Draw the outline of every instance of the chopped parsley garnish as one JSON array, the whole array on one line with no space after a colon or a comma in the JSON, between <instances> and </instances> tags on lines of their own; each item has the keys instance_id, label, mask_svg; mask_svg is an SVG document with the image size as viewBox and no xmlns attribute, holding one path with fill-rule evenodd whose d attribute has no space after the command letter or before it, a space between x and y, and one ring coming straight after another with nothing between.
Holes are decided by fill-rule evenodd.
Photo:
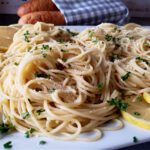
<instances>
[{"instance_id":1,"label":"chopped parsley garnish","mask_svg":"<svg viewBox=\"0 0 150 150\"><path fill-rule=\"evenodd\" d=\"M18 66L19 64L20 63L14 62L14 65Z\"/></svg>"},{"instance_id":2,"label":"chopped parsley garnish","mask_svg":"<svg viewBox=\"0 0 150 150\"><path fill-rule=\"evenodd\" d=\"M61 49L61 52L69 52L69 51Z\"/></svg>"},{"instance_id":3,"label":"chopped parsley garnish","mask_svg":"<svg viewBox=\"0 0 150 150\"><path fill-rule=\"evenodd\" d=\"M63 62L66 62L68 60L64 59L63 58Z\"/></svg>"},{"instance_id":4,"label":"chopped parsley garnish","mask_svg":"<svg viewBox=\"0 0 150 150\"><path fill-rule=\"evenodd\" d=\"M49 49L49 45L44 45L43 43L42 48L42 49L47 50L45 49Z\"/></svg>"},{"instance_id":5,"label":"chopped parsley garnish","mask_svg":"<svg viewBox=\"0 0 150 150\"><path fill-rule=\"evenodd\" d=\"M126 111L126 108L130 105L126 102L121 100L117 97L113 98L112 99L107 101L107 103L112 104L110 105L114 105L121 110Z\"/></svg>"},{"instance_id":6,"label":"chopped parsley garnish","mask_svg":"<svg viewBox=\"0 0 150 150\"><path fill-rule=\"evenodd\" d=\"M49 92L51 93L55 92L56 89L54 88L52 89L50 89Z\"/></svg>"},{"instance_id":7,"label":"chopped parsley garnish","mask_svg":"<svg viewBox=\"0 0 150 150\"><path fill-rule=\"evenodd\" d=\"M38 143L41 145L47 144L46 143L46 141L43 141L43 140Z\"/></svg>"},{"instance_id":8,"label":"chopped parsley garnish","mask_svg":"<svg viewBox=\"0 0 150 150\"><path fill-rule=\"evenodd\" d=\"M28 101L31 102L31 100L32 99L28 98Z\"/></svg>"},{"instance_id":9,"label":"chopped parsley garnish","mask_svg":"<svg viewBox=\"0 0 150 150\"><path fill-rule=\"evenodd\" d=\"M25 114L24 112L22 118L25 119L26 119L26 117L30 115L29 112L25 112Z\"/></svg>"},{"instance_id":10,"label":"chopped parsley garnish","mask_svg":"<svg viewBox=\"0 0 150 150\"><path fill-rule=\"evenodd\" d=\"M142 101L143 100L142 96L138 96L137 99L138 101Z\"/></svg>"},{"instance_id":11,"label":"chopped parsley garnish","mask_svg":"<svg viewBox=\"0 0 150 150\"><path fill-rule=\"evenodd\" d=\"M14 127L12 124L7 124L1 123L0 126L0 133L6 133L7 132Z\"/></svg>"},{"instance_id":12,"label":"chopped parsley garnish","mask_svg":"<svg viewBox=\"0 0 150 150\"><path fill-rule=\"evenodd\" d=\"M73 36L76 36L80 33L70 31L70 29L67 29L65 30Z\"/></svg>"},{"instance_id":13,"label":"chopped parsley garnish","mask_svg":"<svg viewBox=\"0 0 150 150\"><path fill-rule=\"evenodd\" d=\"M35 35L38 35L38 33L35 33Z\"/></svg>"},{"instance_id":14,"label":"chopped parsley garnish","mask_svg":"<svg viewBox=\"0 0 150 150\"><path fill-rule=\"evenodd\" d=\"M25 35L24 37L24 41L29 42L29 40L27 36Z\"/></svg>"},{"instance_id":15,"label":"chopped parsley garnish","mask_svg":"<svg viewBox=\"0 0 150 150\"><path fill-rule=\"evenodd\" d=\"M145 72L141 75L145 76Z\"/></svg>"},{"instance_id":16,"label":"chopped parsley garnish","mask_svg":"<svg viewBox=\"0 0 150 150\"><path fill-rule=\"evenodd\" d=\"M38 49L37 45L34 49L35 50L37 50Z\"/></svg>"},{"instance_id":17,"label":"chopped parsley garnish","mask_svg":"<svg viewBox=\"0 0 150 150\"><path fill-rule=\"evenodd\" d=\"M45 53L42 54L43 58L46 58L47 54Z\"/></svg>"},{"instance_id":18,"label":"chopped parsley garnish","mask_svg":"<svg viewBox=\"0 0 150 150\"><path fill-rule=\"evenodd\" d=\"M29 135L36 131L34 128L30 128L30 130L25 132L25 137L28 138L31 136Z\"/></svg>"},{"instance_id":19,"label":"chopped parsley garnish","mask_svg":"<svg viewBox=\"0 0 150 150\"><path fill-rule=\"evenodd\" d=\"M116 47L120 47L120 43L119 45L116 40L118 40L118 38L116 38L108 34L107 35L106 33L105 38L107 41L111 41L111 39L114 43Z\"/></svg>"},{"instance_id":20,"label":"chopped parsley garnish","mask_svg":"<svg viewBox=\"0 0 150 150\"><path fill-rule=\"evenodd\" d=\"M116 27L114 27L114 31L117 31L118 28Z\"/></svg>"},{"instance_id":21,"label":"chopped parsley garnish","mask_svg":"<svg viewBox=\"0 0 150 150\"><path fill-rule=\"evenodd\" d=\"M34 128L31 128L29 132L32 134L32 133L36 131Z\"/></svg>"},{"instance_id":22,"label":"chopped parsley garnish","mask_svg":"<svg viewBox=\"0 0 150 150\"><path fill-rule=\"evenodd\" d=\"M121 30L116 27L114 27L114 31L122 32L121 31Z\"/></svg>"},{"instance_id":23,"label":"chopped parsley garnish","mask_svg":"<svg viewBox=\"0 0 150 150\"><path fill-rule=\"evenodd\" d=\"M27 42L29 42L27 35L29 35L29 31L27 30L25 34L24 32L24 40Z\"/></svg>"},{"instance_id":24,"label":"chopped parsley garnish","mask_svg":"<svg viewBox=\"0 0 150 150\"><path fill-rule=\"evenodd\" d=\"M25 34L24 32L24 35L29 35L29 31L27 30Z\"/></svg>"},{"instance_id":25,"label":"chopped parsley garnish","mask_svg":"<svg viewBox=\"0 0 150 150\"><path fill-rule=\"evenodd\" d=\"M134 112L134 115L139 116L141 114L138 112Z\"/></svg>"},{"instance_id":26,"label":"chopped parsley garnish","mask_svg":"<svg viewBox=\"0 0 150 150\"><path fill-rule=\"evenodd\" d=\"M136 57L136 60L140 60L144 62L148 65L149 64L148 60L144 59L140 57Z\"/></svg>"},{"instance_id":27,"label":"chopped parsley garnish","mask_svg":"<svg viewBox=\"0 0 150 150\"><path fill-rule=\"evenodd\" d=\"M116 54L112 54L112 55L114 59L118 59L118 55Z\"/></svg>"},{"instance_id":28,"label":"chopped parsley garnish","mask_svg":"<svg viewBox=\"0 0 150 150\"><path fill-rule=\"evenodd\" d=\"M38 115L42 114L40 113L46 111L43 109L39 109L36 111Z\"/></svg>"},{"instance_id":29,"label":"chopped parsley garnish","mask_svg":"<svg viewBox=\"0 0 150 150\"><path fill-rule=\"evenodd\" d=\"M9 141L2 146L6 149L12 148L12 147L11 143L13 142Z\"/></svg>"},{"instance_id":30,"label":"chopped parsley garnish","mask_svg":"<svg viewBox=\"0 0 150 150\"><path fill-rule=\"evenodd\" d=\"M138 142L138 140L134 135L133 140L134 143Z\"/></svg>"},{"instance_id":31,"label":"chopped parsley garnish","mask_svg":"<svg viewBox=\"0 0 150 150\"><path fill-rule=\"evenodd\" d=\"M25 133L25 137L28 138L30 137L29 132L30 131L26 131Z\"/></svg>"},{"instance_id":32,"label":"chopped parsley garnish","mask_svg":"<svg viewBox=\"0 0 150 150\"><path fill-rule=\"evenodd\" d=\"M94 33L95 32L90 32L89 36L92 38L92 37Z\"/></svg>"},{"instance_id":33,"label":"chopped parsley garnish","mask_svg":"<svg viewBox=\"0 0 150 150\"><path fill-rule=\"evenodd\" d=\"M102 41L102 44L104 44L104 41Z\"/></svg>"},{"instance_id":34,"label":"chopped parsley garnish","mask_svg":"<svg viewBox=\"0 0 150 150\"><path fill-rule=\"evenodd\" d=\"M108 34L106 34L105 37L106 40L108 41L112 40L112 36L111 36Z\"/></svg>"},{"instance_id":35,"label":"chopped parsley garnish","mask_svg":"<svg viewBox=\"0 0 150 150\"><path fill-rule=\"evenodd\" d=\"M99 83L97 86L98 90L102 90L103 86L103 83Z\"/></svg>"},{"instance_id":36,"label":"chopped parsley garnish","mask_svg":"<svg viewBox=\"0 0 150 150\"><path fill-rule=\"evenodd\" d=\"M45 74L41 74L37 72L35 72L34 75L36 77L41 77L46 78L49 77Z\"/></svg>"},{"instance_id":37,"label":"chopped parsley garnish","mask_svg":"<svg viewBox=\"0 0 150 150\"><path fill-rule=\"evenodd\" d=\"M126 73L124 76L121 76L121 79L124 81L128 79L130 75L131 72Z\"/></svg>"}]
</instances>

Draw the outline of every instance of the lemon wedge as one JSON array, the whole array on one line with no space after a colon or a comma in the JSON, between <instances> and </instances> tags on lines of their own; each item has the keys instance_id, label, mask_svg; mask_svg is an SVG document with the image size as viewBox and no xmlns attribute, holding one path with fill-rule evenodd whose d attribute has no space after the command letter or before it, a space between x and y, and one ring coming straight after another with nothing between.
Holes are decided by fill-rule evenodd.
<instances>
[{"instance_id":1,"label":"lemon wedge","mask_svg":"<svg viewBox=\"0 0 150 150\"><path fill-rule=\"evenodd\" d=\"M129 23L127 24L122 28L128 30L132 30L136 27L142 27L140 25L133 23Z\"/></svg>"},{"instance_id":2,"label":"lemon wedge","mask_svg":"<svg viewBox=\"0 0 150 150\"><path fill-rule=\"evenodd\" d=\"M7 51L7 50L12 42L13 41L13 37L14 35L17 31L18 30L12 27L6 26L0 26L0 51L3 52Z\"/></svg>"},{"instance_id":3,"label":"lemon wedge","mask_svg":"<svg viewBox=\"0 0 150 150\"><path fill-rule=\"evenodd\" d=\"M148 103L150 103L150 94L146 92L144 92L143 95L144 100Z\"/></svg>"},{"instance_id":4,"label":"lemon wedge","mask_svg":"<svg viewBox=\"0 0 150 150\"><path fill-rule=\"evenodd\" d=\"M127 99L125 100L129 105L126 110L127 111L121 111L122 117L127 121L133 124L142 128L148 129L150 130L150 104L146 103L144 100L140 101L137 100L133 101L133 97L129 98L125 98Z\"/></svg>"}]
</instances>

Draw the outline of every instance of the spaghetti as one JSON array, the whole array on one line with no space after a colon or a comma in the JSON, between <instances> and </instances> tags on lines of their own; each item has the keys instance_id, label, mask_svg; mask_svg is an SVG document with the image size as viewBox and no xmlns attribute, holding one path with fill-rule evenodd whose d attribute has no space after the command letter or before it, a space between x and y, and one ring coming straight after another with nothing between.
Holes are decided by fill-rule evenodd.
<instances>
[{"instance_id":1,"label":"spaghetti","mask_svg":"<svg viewBox=\"0 0 150 150\"><path fill-rule=\"evenodd\" d=\"M149 52L149 48L146 43L149 42L148 34L149 30L139 26L132 30L125 29L112 24L102 24L92 29L86 29L78 34L71 31L55 27L51 25L39 22L34 25L25 25L14 35L13 42L6 53L2 54L0 68L0 110L4 116L2 120L6 123L12 123L18 131L24 133L28 132L32 129L31 135L44 136L62 140L80 140L91 141L99 139L101 136L101 130L109 130L105 127L101 127L101 125L110 120L114 120L118 123L117 127L112 128L113 130L120 129L123 125L121 121L115 119L119 116L116 106L108 104L107 100L120 96L119 89L121 88L125 90L125 95L140 94L144 90L148 90L149 84L149 65L142 60L150 61L147 55ZM79 133L91 131L98 133L93 138L81 138ZM129 80L124 81L119 77L124 75L130 71L130 75ZM143 77L144 71L146 75Z\"/></svg>"}]
</instances>

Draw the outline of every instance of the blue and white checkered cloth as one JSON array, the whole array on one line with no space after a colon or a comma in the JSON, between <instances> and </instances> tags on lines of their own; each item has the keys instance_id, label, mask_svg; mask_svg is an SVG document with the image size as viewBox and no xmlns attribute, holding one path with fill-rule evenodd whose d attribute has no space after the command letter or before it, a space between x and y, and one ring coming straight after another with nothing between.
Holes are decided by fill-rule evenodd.
<instances>
[{"instance_id":1,"label":"blue and white checkered cloth","mask_svg":"<svg viewBox=\"0 0 150 150\"><path fill-rule=\"evenodd\" d=\"M117 0L53 0L53 1L58 8L62 13L64 15L65 19L67 25L95 25L99 24L103 22L109 22L114 23L120 25L122 25L128 22L129 18L129 13L128 9L121 1Z\"/></svg>"}]
</instances>

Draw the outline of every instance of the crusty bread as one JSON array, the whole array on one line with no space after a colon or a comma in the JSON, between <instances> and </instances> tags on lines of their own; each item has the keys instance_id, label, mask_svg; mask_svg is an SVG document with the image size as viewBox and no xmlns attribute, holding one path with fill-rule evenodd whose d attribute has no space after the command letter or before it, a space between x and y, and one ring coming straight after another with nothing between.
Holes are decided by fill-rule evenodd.
<instances>
[{"instance_id":1,"label":"crusty bread","mask_svg":"<svg viewBox=\"0 0 150 150\"><path fill-rule=\"evenodd\" d=\"M18 16L20 16L20 17L24 15L32 12L41 11L57 11L58 9L52 1L53 0L34 0L27 2L20 6L17 11Z\"/></svg>"},{"instance_id":2,"label":"crusty bread","mask_svg":"<svg viewBox=\"0 0 150 150\"><path fill-rule=\"evenodd\" d=\"M18 22L20 24L33 24L37 22L38 21L44 22L47 23L52 23L56 25L64 25L66 24L63 14L59 11L37 11L39 12L35 12L29 13L21 17Z\"/></svg>"}]
</instances>

